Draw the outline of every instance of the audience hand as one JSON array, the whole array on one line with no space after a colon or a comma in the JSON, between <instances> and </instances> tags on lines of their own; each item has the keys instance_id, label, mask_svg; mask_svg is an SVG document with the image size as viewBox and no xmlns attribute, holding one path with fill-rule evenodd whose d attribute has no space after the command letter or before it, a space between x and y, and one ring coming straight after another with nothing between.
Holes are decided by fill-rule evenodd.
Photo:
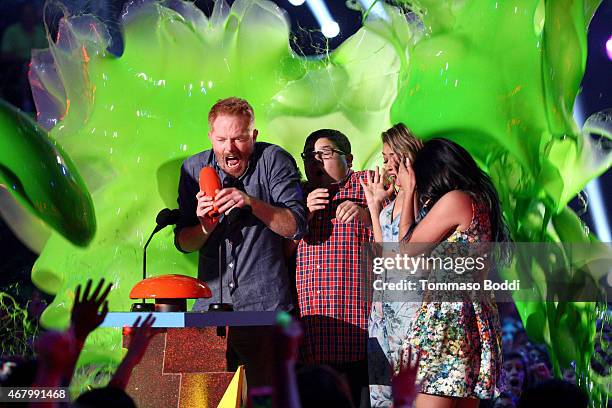
<instances>
[{"instance_id":1,"label":"audience hand","mask_svg":"<svg viewBox=\"0 0 612 408\"><path fill-rule=\"evenodd\" d=\"M152 338L163 331L159 329L156 329L152 327L156 319L150 312L141 323L141 316L138 317L130 331L130 342L128 347L128 351L125 358L130 360L133 365L137 365L141 360Z\"/></svg>"},{"instance_id":2,"label":"audience hand","mask_svg":"<svg viewBox=\"0 0 612 408\"><path fill-rule=\"evenodd\" d=\"M279 312L277 315L277 323L275 339L274 378L274 383L272 405L273 408L300 408L300 403L295 374L295 364L298 357L299 344L303 333L300 323L285 312Z\"/></svg>"},{"instance_id":3,"label":"audience hand","mask_svg":"<svg viewBox=\"0 0 612 408\"><path fill-rule=\"evenodd\" d=\"M89 293L92 285L92 280L89 278L81 298L81 285L77 285L75 299L71 316L71 328L74 332L77 341L83 343L88 335L102 323L108 312L108 302L106 299L112 287L111 282L102 290L105 282L102 278L92 294Z\"/></svg>"},{"instance_id":4,"label":"audience hand","mask_svg":"<svg viewBox=\"0 0 612 408\"><path fill-rule=\"evenodd\" d=\"M289 362L293 363L297 360L300 340L301 340L303 333L300 323L288 314L280 312L286 314L287 323L279 323L277 330L277 354L279 362Z\"/></svg>"},{"instance_id":5,"label":"audience hand","mask_svg":"<svg viewBox=\"0 0 612 408\"><path fill-rule=\"evenodd\" d=\"M416 382L420 359L419 353L416 353L416 357L413 357L412 348L408 347L401 350L399 373L398 371L392 378L392 385L393 407L396 408L410 408L415 400L418 390Z\"/></svg>"},{"instance_id":6,"label":"audience hand","mask_svg":"<svg viewBox=\"0 0 612 408\"><path fill-rule=\"evenodd\" d=\"M120 389L125 389L128 383L134 367L141 361L152 338L163 330L151 328L156 319L152 314L148 314L141 324L141 317L139 316L134 323L133 327L129 328L130 340L127 353L109 383L109 385Z\"/></svg>"}]
</instances>

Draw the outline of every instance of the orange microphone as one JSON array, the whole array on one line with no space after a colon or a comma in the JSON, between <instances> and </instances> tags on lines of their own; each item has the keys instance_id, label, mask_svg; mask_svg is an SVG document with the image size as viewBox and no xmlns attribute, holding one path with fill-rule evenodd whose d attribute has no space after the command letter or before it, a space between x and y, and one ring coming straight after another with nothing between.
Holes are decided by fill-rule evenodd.
<instances>
[{"instance_id":1,"label":"orange microphone","mask_svg":"<svg viewBox=\"0 0 612 408\"><path fill-rule=\"evenodd\" d=\"M221 182L219 177L213 167L207 166L202 168L199 174L199 181L200 191L204 192L206 196L215 197L216 195L216 190L221 190L222 188ZM215 206L213 210L209 211L208 216L214 218L220 217L217 206Z\"/></svg>"}]
</instances>

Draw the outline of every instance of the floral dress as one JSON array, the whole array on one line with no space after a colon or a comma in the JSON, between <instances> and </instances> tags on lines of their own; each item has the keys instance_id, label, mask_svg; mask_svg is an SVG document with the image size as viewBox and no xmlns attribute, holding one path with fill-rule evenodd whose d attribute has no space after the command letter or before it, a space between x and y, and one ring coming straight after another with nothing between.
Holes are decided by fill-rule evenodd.
<instances>
[{"instance_id":1,"label":"floral dress","mask_svg":"<svg viewBox=\"0 0 612 408\"><path fill-rule=\"evenodd\" d=\"M368 327L369 336L368 347L368 365L370 381L370 397L371 407L392 407L392 400L390 383L391 377L391 367L396 368L399 364L401 348L408 340L408 335L411 329L413 319L421 303L411 302L385 301L385 293L378 293L373 302ZM393 212L395 204L395 199L381 211L380 219L383 243L399 242L399 228L400 214L393 220Z\"/></svg>"},{"instance_id":2,"label":"floral dress","mask_svg":"<svg viewBox=\"0 0 612 408\"><path fill-rule=\"evenodd\" d=\"M420 351L421 358L417 382L421 384L421 393L454 397L473 397L481 399L493 399L501 370L501 327L496 305L492 297L477 300L470 298L465 301L439 302L427 302L425 293L425 300L417 312L409 338L409 344ZM488 212L486 205L472 201L472 222L466 231L455 230L445 242L465 244L470 243L491 242L491 230ZM443 253L437 256L451 256Z\"/></svg>"}]
</instances>

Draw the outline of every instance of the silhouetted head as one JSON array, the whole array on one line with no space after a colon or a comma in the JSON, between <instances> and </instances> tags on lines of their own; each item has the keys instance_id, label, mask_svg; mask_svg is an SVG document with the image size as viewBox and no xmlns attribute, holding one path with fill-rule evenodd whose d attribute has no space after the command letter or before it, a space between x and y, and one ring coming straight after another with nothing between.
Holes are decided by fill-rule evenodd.
<instances>
[{"instance_id":1,"label":"silhouetted head","mask_svg":"<svg viewBox=\"0 0 612 408\"><path fill-rule=\"evenodd\" d=\"M105 408L109 407L118 408L137 408L131 397L123 390L115 387L105 387L103 388L97 388L86 392L80 395L75 402L75 405L80 408Z\"/></svg>"},{"instance_id":2,"label":"silhouetted head","mask_svg":"<svg viewBox=\"0 0 612 408\"><path fill-rule=\"evenodd\" d=\"M301 408L321 408L325 407L344 408L353 408L350 390L344 378L330 367L322 365L318 366L307 366L299 370L297 374L297 381L301 404Z\"/></svg>"},{"instance_id":3,"label":"silhouetted head","mask_svg":"<svg viewBox=\"0 0 612 408\"><path fill-rule=\"evenodd\" d=\"M587 394L574 384L563 380L556 379L552 379L541 383L534 387L525 390L521 396L518 406L520 408L562 407L583 408L587 408L589 400Z\"/></svg>"}]
</instances>

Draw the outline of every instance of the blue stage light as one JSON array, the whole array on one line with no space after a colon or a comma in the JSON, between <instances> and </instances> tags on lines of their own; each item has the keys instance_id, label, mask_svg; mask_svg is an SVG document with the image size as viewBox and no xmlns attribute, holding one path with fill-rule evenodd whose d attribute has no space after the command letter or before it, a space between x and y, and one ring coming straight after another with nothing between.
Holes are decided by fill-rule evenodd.
<instances>
[{"instance_id":1,"label":"blue stage light","mask_svg":"<svg viewBox=\"0 0 612 408\"><path fill-rule=\"evenodd\" d=\"M340 32L340 28L336 21L334 21L324 1L320 0L306 0L306 3L315 17L321 28L322 33L328 38L333 38L337 36Z\"/></svg>"},{"instance_id":2,"label":"blue stage light","mask_svg":"<svg viewBox=\"0 0 612 408\"><path fill-rule=\"evenodd\" d=\"M598 178L588 183L585 189L588 196L588 208L593 222L593 226L595 230L595 234L600 241L605 242L612 242L610 227L602 194L600 184ZM584 114L582 110L580 96L576 101L574 107L574 118L579 125L583 126L585 121ZM610 278L612 279L612 274Z\"/></svg>"}]
</instances>

